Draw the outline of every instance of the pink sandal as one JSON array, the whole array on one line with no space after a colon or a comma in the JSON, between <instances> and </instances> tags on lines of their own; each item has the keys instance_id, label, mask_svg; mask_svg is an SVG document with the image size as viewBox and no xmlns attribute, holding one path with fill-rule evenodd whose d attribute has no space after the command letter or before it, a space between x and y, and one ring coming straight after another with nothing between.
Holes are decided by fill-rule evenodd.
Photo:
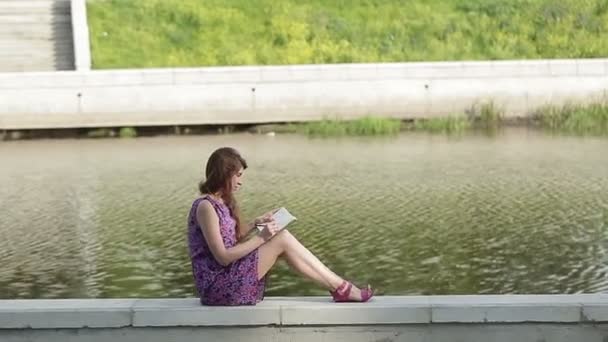
<instances>
[{"instance_id":1,"label":"pink sandal","mask_svg":"<svg viewBox=\"0 0 608 342\"><path fill-rule=\"evenodd\" d=\"M335 290L330 292L333 298L334 302L366 302L370 300L373 296L373 289L369 286L365 289L361 289L361 300L350 299L349 296L352 289L353 284L349 282L345 281Z\"/></svg>"}]
</instances>

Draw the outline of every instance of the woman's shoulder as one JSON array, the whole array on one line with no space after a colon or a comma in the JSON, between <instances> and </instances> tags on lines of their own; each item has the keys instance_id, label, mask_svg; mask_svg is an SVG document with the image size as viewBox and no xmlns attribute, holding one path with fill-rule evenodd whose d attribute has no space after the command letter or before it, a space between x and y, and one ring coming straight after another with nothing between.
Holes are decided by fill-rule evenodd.
<instances>
[{"instance_id":1,"label":"woman's shoulder","mask_svg":"<svg viewBox=\"0 0 608 342\"><path fill-rule=\"evenodd\" d=\"M196 207L200 207L203 205L210 206L214 207L215 204L212 198L207 194L201 194L199 197L195 198L193 203Z\"/></svg>"},{"instance_id":2,"label":"woman's shoulder","mask_svg":"<svg viewBox=\"0 0 608 342\"><path fill-rule=\"evenodd\" d=\"M194 202L194 206L196 207L196 212L197 216L201 214L206 215L217 215L217 209L216 205L210 197L203 195L200 197L196 198Z\"/></svg>"}]
</instances>

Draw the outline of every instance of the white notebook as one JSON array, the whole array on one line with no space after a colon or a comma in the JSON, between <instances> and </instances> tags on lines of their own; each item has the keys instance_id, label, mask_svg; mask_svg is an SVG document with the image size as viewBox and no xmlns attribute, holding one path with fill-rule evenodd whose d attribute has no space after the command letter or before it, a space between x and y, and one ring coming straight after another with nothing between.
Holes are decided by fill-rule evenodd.
<instances>
[{"instance_id":1,"label":"white notebook","mask_svg":"<svg viewBox=\"0 0 608 342\"><path fill-rule=\"evenodd\" d=\"M280 208L280 209L275 212L272 216L273 218L276 222L280 229L284 229L288 224L297 219L290 213L289 213L287 209L283 207Z\"/></svg>"},{"instance_id":2,"label":"white notebook","mask_svg":"<svg viewBox=\"0 0 608 342\"><path fill-rule=\"evenodd\" d=\"M289 213L287 209L283 207L282 207L276 211L272 216L279 228L279 231L283 229L292 222L298 218L294 217L291 213ZM262 230L264 227L263 225L261 226L257 226L258 230Z\"/></svg>"}]
</instances>

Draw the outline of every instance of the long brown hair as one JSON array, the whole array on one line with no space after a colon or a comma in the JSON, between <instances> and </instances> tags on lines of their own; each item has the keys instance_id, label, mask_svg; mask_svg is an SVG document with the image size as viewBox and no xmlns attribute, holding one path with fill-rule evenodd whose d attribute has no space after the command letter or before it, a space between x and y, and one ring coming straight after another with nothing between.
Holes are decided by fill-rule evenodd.
<instances>
[{"instance_id":1,"label":"long brown hair","mask_svg":"<svg viewBox=\"0 0 608 342\"><path fill-rule=\"evenodd\" d=\"M209 158L206 165L205 174L205 179L199 183L199 189L202 194L212 194L219 193L222 199L229 209L231 216L236 220L236 238L239 239L246 234L245 229L242 224L240 210L231 188L231 180L232 176L238 173L241 168L246 169L248 164L235 149L228 147L223 147L214 151Z\"/></svg>"}]
</instances>

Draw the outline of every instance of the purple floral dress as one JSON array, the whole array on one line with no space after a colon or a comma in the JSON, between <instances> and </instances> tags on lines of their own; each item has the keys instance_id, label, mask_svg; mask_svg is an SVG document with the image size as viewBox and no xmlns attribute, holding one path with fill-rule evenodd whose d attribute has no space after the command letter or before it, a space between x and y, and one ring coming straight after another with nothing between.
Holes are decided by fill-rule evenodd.
<instances>
[{"instance_id":1,"label":"purple floral dress","mask_svg":"<svg viewBox=\"0 0 608 342\"><path fill-rule=\"evenodd\" d=\"M207 200L212 204L219 218L220 231L225 247L230 248L237 244L236 233L236 222L231 215L228 206L208 196L204 196L195 200L191 208L188 219L188 240L194 280L203 305L254 305L264 299L265 279L257 280L258 249L237 260L226 266L222 266L213 256L203 235L196 216L197 208L201 200Z\"/></svg>"}]
</instances>

